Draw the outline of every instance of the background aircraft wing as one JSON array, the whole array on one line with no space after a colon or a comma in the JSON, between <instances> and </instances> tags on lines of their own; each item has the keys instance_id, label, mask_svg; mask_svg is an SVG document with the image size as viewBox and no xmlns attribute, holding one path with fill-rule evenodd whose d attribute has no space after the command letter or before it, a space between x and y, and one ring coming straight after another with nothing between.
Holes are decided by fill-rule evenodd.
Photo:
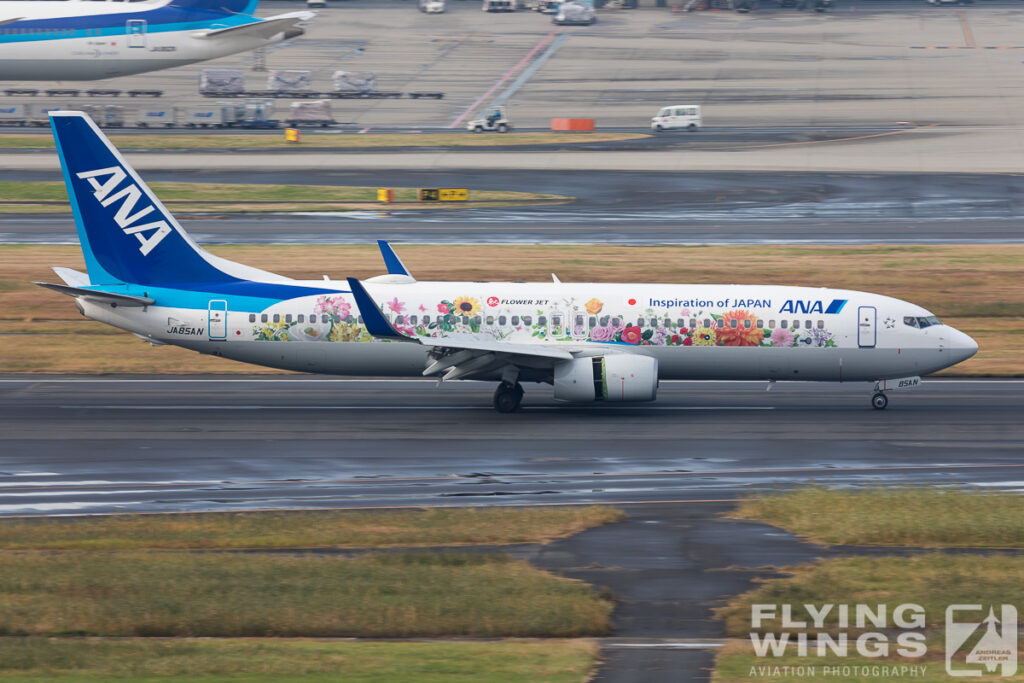
<instances>
[{"instance_id":1,"label":"background aircraft wing","mask_svg":"<svg viewBox=\"0 0 1024 683\"><path fill-rule=\"evenodd\" d=\"M300 31L296 35L301 35L302 30L297 27L298 22L311 19L316 13L300 11L273 16L259 21L220 29L207 30L196 32L196 37L211 39L227 34L256 36L268 39L279 33L291 31Z\"/></svg>"},{"instance_id":2,"label":"background aircraft wing","mask_svg":"<svg viewBox=\"0 0 1024 683\"><path fill-rule=\"evenodd\" d=\"M15 17L13 18L0 18L0 26L7 24L13 23L21 20L25 17Z\"/></svg>"}]
</instances>

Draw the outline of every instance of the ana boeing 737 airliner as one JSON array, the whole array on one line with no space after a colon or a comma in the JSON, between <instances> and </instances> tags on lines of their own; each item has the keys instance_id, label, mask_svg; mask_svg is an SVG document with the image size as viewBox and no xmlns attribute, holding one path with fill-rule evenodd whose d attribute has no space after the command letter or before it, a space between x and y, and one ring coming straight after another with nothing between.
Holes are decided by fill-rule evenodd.
<instances>
[{"instance_id":1,"label":"ana boeing 737 airliner","mask_svg":"<svg viewBox=\"0 0 1024 683\"><path fill-rule=\"evenodd\" d=\"M0 80L93 80L148 72L216 58L261 47L304 34L298 23L314 16L311 12L297 11L260 19L252 16L259 0L146 0L141 2L68 0L47 2L36 0L14 0L0 3Z\"/></svg>"},{"instance_id":2,"label":"ana boeing 737 airliner","mask_svg":"<svg viewBox=\"0 0 1024 683\"><path fill-rule=\"evenodd\" d=\"M176 345L202 353L280 369L347 375L468 379L498 383L493 404L501 413L518 410L523 396L522 381L553 384L555 399L572 402L653 401L660 379L874 381L873 407L886 408L886 390L916 386L920 376L954 365L976 354L977 343L919 306L886 296L849 290L750 285L591 284L484 282L418 282L386 242L379 243L388 274L361 281L299 281L215 257L194 242L89 118L81 112L52 112L51 124L88 273L54 267L64 284L35 283L72 296L84 316L131 332L154 345Z\"/></svg>"}]
</instances>

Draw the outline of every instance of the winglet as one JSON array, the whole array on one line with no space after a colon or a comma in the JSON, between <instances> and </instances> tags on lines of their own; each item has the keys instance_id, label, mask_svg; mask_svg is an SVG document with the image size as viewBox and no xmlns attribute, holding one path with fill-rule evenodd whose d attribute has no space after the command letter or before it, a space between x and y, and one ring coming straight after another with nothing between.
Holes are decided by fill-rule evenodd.
<instances>
[{"instance_id":1,"label":"winglet","mask_svg":"<svg viewBox=\"0 0 1024 683\"><path fill-rule=\"evenodd\" d=\"M411 274L386 240L377 240L385 265L389 274L403 275L412 279Z\"/></svg>"},{"instance_id":2,"label":"winglet","mask_svg":"<svg viewBox=\"0 0 1024 683\"><path fill-rule=\"evenodd\" d=\"M375 338L405 341L414 341L396 330L384 315L358 279L349 277L347 280L366 329Z\"/></svg>"}]
</instances>

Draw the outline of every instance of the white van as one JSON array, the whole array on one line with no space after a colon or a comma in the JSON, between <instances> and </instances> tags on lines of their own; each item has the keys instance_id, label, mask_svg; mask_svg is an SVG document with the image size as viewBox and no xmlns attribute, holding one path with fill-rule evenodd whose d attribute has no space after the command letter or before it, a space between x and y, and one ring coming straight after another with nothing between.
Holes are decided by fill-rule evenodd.
<instances>
[{"instance_id":1,"label":"white van","mask_svg":"<svg viewBox=\"0 0 1024 683\"><path fill-rule=\"evenodd\" d=\"M676 129L685 129L692 132L698 130L702 125L701 107L697 105L674 105L662 108L651 120L651 129L657 131Z\"/></svg>"}]
</instances>

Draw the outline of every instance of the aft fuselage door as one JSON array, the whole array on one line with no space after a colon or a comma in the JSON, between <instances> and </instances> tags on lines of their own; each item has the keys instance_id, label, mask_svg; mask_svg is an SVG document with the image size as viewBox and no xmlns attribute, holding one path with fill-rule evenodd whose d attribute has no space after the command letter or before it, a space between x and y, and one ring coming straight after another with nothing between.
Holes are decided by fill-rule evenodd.
<instances>
[{"instance_id":1,"label":"aft fuselage door","mask_svg":"<svg viewBox=\"0 0 1024 683\"><path fill-rule=\"evenodd\" d=\"M876 346L877 335L876 324L877 312L875 307L871 306L862 306L858 308L858 346L862 348L872 348Z\"/></svg>"},{"instance_id":2,"label":"aft fuselage door","mask_svg":"<svg viewBox=\"0 0 1024 683\"><path fill-rule=\"evenodd\" d=\"M131 19L126 22L127 43L129 48L146 48L146 20L136 19Z\"/></svg>"},{"instance_id":3,"label":"aft fuselage door","mask_svg":"<svg viewBox=\"0 0 1024 683\"><path fill-rule=\"evenodd\" d=\"M227 327L226 323L227 311L227 302L224 300L210 300L208 311L208 335L210 340L226 340L227 336Z\"/></svg>"}]
</instances>

